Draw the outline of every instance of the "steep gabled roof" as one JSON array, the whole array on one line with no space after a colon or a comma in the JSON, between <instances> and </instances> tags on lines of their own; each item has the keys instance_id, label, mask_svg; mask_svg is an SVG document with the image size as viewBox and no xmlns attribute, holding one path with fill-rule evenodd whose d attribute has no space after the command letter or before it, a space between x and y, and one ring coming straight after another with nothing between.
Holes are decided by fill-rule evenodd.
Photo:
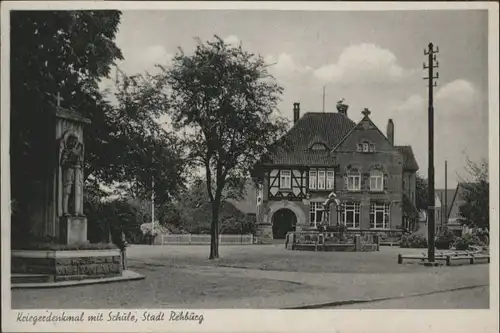
<instances>
[{"instance_id":1,"label":"steep gabled roof","mask_svg":"<svg viewBox=\"0 0 500 333\"><path fill-rule=\"evenodd\" d=\"M332 164L335 162L333 157L329 149L322 151L313 151L308 149L310 145L318 138L329 147L335 147L342 139L356 124L344 114L338 113L322 113L310 112L304 114L291 129L287 132L283 138L274 144L271 148L265 164L292 165L301 165L306 166Z\"/></svg>"},{"instance_id":2,"label":"steep gabled roof","mask_svg":"<svg viewBox=\"0 0 500 333\"><path fill-rule=\"evenodd\" d=\"M416 171L420 168L419 167L414 155L413 151L411 146L395 146L403 156L403 167L405 170Z\"/></svg>"},{"instance_id":3,"label":"steep gabled roof","mask_svg":"<svg viewBox=\"0 0 500 333\"><path fill-rule=\"evenodd\" d=\"M337 144L334 148L333 150L337 150L345 140L347 140L351 134L353 132L357 129L362 127L364 123L365 124L368 124L373 128L380 133L381 137L382 137L390 144L389 140L388 139L384 133L379 129L369 116L370 112L368 109L365 109L364 113L366 113L362 119L349 130L346 134Z\"/></svg>"}]
</instances>

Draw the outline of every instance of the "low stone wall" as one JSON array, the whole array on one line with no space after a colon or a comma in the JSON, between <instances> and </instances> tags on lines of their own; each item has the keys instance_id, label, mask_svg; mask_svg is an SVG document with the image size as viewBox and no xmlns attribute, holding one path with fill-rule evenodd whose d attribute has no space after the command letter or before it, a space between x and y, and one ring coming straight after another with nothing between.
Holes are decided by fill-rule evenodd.
<instances>
[{"instance_id":1,"label":"low stone wall","mask_svg":"<svg viewBox=\"0 0 500 333\"><path fill-rule=\"evenodd\" d=\"M116 249L108 250L85 250L63 251L25 250L12 250L11 272L15 274L42 274L51 275L54 281L78 280L102 278L122 275L122 262L120 250Z\"/></svg>"}]
</instances>

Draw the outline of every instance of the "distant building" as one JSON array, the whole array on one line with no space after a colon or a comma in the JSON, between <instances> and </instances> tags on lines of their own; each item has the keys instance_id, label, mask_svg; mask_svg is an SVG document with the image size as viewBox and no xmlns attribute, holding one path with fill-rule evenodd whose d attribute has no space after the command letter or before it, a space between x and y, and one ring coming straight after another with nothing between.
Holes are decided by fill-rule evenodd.
<instances>
[{"instance_id":1,"label":"distant building","mask_svg":"<svg viewBox=\"0 0 500 333\"><path fill-rule=\"evenodd\" d=\"M248 179L245 184L241 198L235 199L226 199L226 201L230 203L238 210L242 213L248 216L256 218L257 202L257 193L258 189L255 183L250 179Z\"/></svg>"},{"instance_id":2,"label":"distant building","mask_svg":"<svg viewBox=\"0 0 500 333\"><path fill-rule=\"evenodd\" d=\"M440 231L442 227L443 210L444 208L440 199L440 197L436 192L435 194L435 228L436 232ZM427 211L424 210L419 212L419 224L418 228L421 232L421 234L423 234L427 235L428 233L428 221L427 217L428 217Z\"/></svg>"},{"instance_id":3,"label":"distant building","mask_svg":"<svg viewBox=\"0 0 500 333\"><path fill-rule=\"evenodd\" d=\"M442 216L444 224L447 228L451 230L458 236L464 233L468 232L468 228L464 226L460 223L460 212L459 207L464 203L463 196L463 183L459 183L456 188L452 189L448 189L446 193L446 204L448 215L448 219L444 211ZM445 189L436 189L436 195L442 197L444 202L445 194Z\"/></svg>"},{"instance_id":4,"label":"distant building","mask_svg":"<svg viewBox=\"0 0 500 333\"><path fill-rule=\"evenodd\" d=\"M405 197L415 211L416 172L418 168L411 146L396 146L394 140L394 124L392 120L388 120L386 136L381 132L370 118L370 110L364 109L362 121L356 123L349 118L347 112L348 106L339 101L336 113L306 113L300 118L300 103L294 103L294 124L284 137L274 144L256 167L256 174L261 183L257 198L258 205L257 219L261 237L283 238L288 231L294 230L315 229L324 219L328 225L344 224L349 229L357 230L362 229L384 230L404 228L409 222L403 213L403 198ZM335 192L342 204L330 206L330 211L324 211L322 204L331 192Z\"/></svg>"}]
</instances>

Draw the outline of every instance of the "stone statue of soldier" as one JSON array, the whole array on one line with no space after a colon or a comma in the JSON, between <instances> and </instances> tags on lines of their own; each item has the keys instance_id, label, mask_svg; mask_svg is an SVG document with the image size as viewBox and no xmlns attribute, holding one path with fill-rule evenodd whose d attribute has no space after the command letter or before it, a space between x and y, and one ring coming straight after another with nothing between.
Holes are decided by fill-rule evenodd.
<instances>
[{"instance_id":1,"label":"stone statue of soldier","mask_svg":"<svg viewBox=\"0 0 500 333\"><path fill-rule=\"evenodd\" d=\"M64 216L83 216L83 208L79 199L83 192L83 181L82 177L83 159L83 143L80 142L76 134L68 133L62 141L62 149L60 162L62 171L62 211ZM70 198L74 198L74 206L71 212L69 207Z\"/></svg>"}]
</instances>

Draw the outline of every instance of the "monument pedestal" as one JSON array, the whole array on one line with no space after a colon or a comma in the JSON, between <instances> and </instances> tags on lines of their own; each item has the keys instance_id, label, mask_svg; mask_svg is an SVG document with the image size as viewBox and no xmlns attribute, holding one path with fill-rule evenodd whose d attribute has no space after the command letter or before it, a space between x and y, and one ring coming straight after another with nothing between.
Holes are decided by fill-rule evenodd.
<instances>
[{"instance_id":1,"label":"monument pedestal","mask_svg":"<svg viewBox=\"0 0 500 333\"><path fill-rule=\"evenodd\" d=\"M64 244L72 244L83 243L87 242L87 218L82 216L64 216L59 219L60 241Z\"/></svg>"}]
</instances>

